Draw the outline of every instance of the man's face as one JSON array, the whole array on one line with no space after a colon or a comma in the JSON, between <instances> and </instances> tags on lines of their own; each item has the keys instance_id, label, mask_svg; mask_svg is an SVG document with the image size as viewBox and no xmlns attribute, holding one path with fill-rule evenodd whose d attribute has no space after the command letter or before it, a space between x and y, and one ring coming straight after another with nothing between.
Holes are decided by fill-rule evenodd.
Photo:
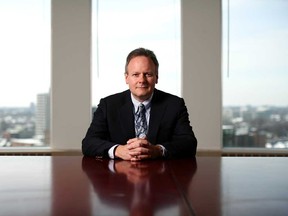
<instances>
[{"instance_id":1,"label":"man's face","mask_svg":"<svg viewBox=\"0 0 288 216\"><path fill-rule=\"evenodd\" d=\"M136 99L141 102L146 100L151 96L158 81L158 75L156 75L156 68L152 60L151 59L144 56L138 56L131 59L127 67L127 72L125 75L126 84L128 84L131 92L135 99Z\"/></svg>"}]
</instances>

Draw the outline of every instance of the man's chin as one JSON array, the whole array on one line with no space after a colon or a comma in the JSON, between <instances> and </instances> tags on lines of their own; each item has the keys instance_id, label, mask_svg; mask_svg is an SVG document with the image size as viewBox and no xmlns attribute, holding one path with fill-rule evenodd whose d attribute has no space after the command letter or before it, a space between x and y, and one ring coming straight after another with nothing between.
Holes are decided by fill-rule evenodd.
<instances>
[{"instance_id":1,"label":"man's chin","mask_svg":"<svg viewBox=\"0 0 288 216\"><path fill-rule=\"evenodd\" d=\"M144 101L150 98L151 94L152 93L144 93L146 94L143 93L141 94L134 94L134 97L139 100L142 101Z\"/></svg>"}]
</instances>

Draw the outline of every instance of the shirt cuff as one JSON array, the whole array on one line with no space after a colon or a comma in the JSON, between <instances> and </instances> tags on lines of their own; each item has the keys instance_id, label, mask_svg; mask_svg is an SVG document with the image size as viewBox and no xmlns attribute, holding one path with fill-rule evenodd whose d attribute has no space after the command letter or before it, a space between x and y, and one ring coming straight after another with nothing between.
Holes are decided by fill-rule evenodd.
<instances>
[{"instance_id":1,"label":"shirt cuff","mask_svg":"<svg viewBox=\"0 0 288 216\"><path fill-rule=\"evenodd\" d=\"M160 147L162 152L162 156L165 157L167 149L166 151L166 149L163 145L157 144L159 145L156 145Z\"/></svg>"},{"instance_id":2,"label":"shirt cuff","mask_svg":"<svg viewBox=\"0 0 288 216\"><path fill-rule=\"evenodd\" d=\"M115 148L119 145L115 145L111 147L108 152L108 155L110 159L115 159L115 155L114 152Z\"/></svg>"}]
</instances>

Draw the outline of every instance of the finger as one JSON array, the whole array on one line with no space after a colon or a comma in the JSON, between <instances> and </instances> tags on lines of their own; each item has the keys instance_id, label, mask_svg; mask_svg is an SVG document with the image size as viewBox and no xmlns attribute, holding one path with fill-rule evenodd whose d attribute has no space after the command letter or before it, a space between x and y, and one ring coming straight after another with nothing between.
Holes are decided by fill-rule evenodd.
<instances>
[{"instance_id":1,"label":"finger","mask_svg":"<svg viewBox=\"0 0 288 216\"><path fill-rule=\"evenodd\" d=\"M139 148L148 148L149 143L147 141L143 140L137 140L127 145L127 149L130 150L136 149Z\"/></svg>"},{"instance_id":2,"label":"finger","mask_svg":"<svg viewBox=\"0 0 288 216\"><path fill-rule=\"evenodd\" d=\"M127 144L130 144L134 142L141 141L147 141L148 142L147 138L146 140L146 135L145 137L138 137L130 139L127 141Z\"/></svg>"},{"instance_id":3,"label":"finger","mask_svg":"<svg viewBox=\"0 0 288 216\"><path fill-rule=\"evenodd\" d=\"M144 154L144 155L133 156L131 159L131 161L139 161L149 159L152 157L149 155Z\"/></svg>"},{"instance_id":4,"label":"finger","mask_svg":"<svg viewBox=\"0 0 288 216\"><path fill-rule=\"evenodd\" d=\"M131 157L136 157L140 155L140 152L136 151L138 152L134 151L130 151L129 154Z\"/></svg>"},{"instance_id":5,"label":"finger","mask_svg":"<svg viewBox=\"0 0 288 216\"><path fill-rule=\"evenodd\" d=\"M150 150L149 152L149 149L145 148L138 148L136 149L135 149L129 152L129 155L133 158L138 158L136 157L140 158L143 158L150 157L149 154Z\"/></svg>"},{"instance_id":6,"label":"finger","mask_svg":"<svg viewBox=\"0 0 288 216\"><path fill-rule=\"evenodd\" d=\"M134 162L143 160L143 156L139 155L137 155L132 157L131 156L131 161Z\"/></svg>"},{"instance_id":7,"label":"finger","mask_svg":"<svg viewBox=\"0 0 288 216\"><path fill-rule=\"evenodd\" d=\"M130 144L138 140L138 138L131 138L133 139L129 139L127 142L127 144Z\"/></svg>"},{"instance_id":8,"label":"finger","mask_svg":"<svg viewBox=\"0 0 288 216\"><path fill-rule=\"evenodd\" d=\"M140 147L142 146L138 143L134 142L134 143L129 144L131 145L127 145L127 149L130 151L135 150Z\"/></svg>"}]
</instances>

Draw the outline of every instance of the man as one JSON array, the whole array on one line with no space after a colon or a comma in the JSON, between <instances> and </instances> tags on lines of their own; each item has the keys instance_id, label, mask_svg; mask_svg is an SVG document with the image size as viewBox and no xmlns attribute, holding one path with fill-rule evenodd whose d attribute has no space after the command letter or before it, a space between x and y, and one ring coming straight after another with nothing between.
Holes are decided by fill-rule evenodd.
<instances>
[{"instance_id":1,"label":"man","mask_svg":"<svg viewBox=\"0 0 288 216\"><path fill-rule=\"evenodd\" d=\"M125 71L125 80L129 87L129 90L109 96L101 100L96 110L91 124L82 143L82 151L85 156L104 157L113 159L117 158L125 160L138 161L147 159L166 158L193 157L196 153L197 141L189 121L187 109L183 99L178 97L156 89L155 86L158 82L158 72L159 64L155 55L152 51L142 48L138 48L129 53L126 60Z\"/></svg>"}]
</instances>

